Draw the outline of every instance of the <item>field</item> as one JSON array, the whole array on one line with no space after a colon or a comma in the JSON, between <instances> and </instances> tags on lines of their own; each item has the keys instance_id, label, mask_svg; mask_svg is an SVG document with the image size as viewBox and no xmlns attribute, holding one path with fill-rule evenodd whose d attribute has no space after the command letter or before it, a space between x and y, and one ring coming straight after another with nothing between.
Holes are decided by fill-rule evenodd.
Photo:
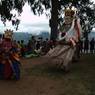
<instances>
[{"instance_id":1,"label":"field","mask_svg":"<svg viewBox=\"0 0 95 95\"><path fill-rule=\"evenodd\" d=\"M25 59L21 59L22 66L21 67L21 79L19 81L9 80L0 80L0 95L95 95L95 55L93 54L83 54L85 55L81 55L80 61L76 63L72 63L70 72L66 73L61 69L57 68L56 67L56 66L49 63L49 61L48 60L48 64L43 63L44 59L40 58Z\"/></svg>"}]
</instances>

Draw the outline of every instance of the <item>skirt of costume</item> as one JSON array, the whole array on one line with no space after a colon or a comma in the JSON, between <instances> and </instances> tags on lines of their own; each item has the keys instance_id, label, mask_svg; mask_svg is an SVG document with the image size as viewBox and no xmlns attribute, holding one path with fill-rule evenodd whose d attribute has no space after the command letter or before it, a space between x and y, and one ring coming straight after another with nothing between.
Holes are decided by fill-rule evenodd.
<instances>
[{"instance_id":1,"label":"skirt of costume","mask_svg":"<svg viewBox=\"0 0 95 95\"><path fill-rule=\"evenodd\" d=\"M16 58L18 57L13 55L15 54L11 54L8 58L9 59L4 59L3 62L4 60L3 65L1 62L0 67L0 77L3 79L13 79L11 78L18 80L20 79L20 61Z\"/></svg>"},{"instance_id":2,"label":"skirt of costume","mask_svg":"<svg viewBox=\"0 0 95 95\"><path fill-rule=\"evenodd\" d=\"M4 71L3 75L4 73L4 79L10 79L12 77L12 73L13 73L11 65L9 61L7 60L5 60L4 68L3 72Z\"/></svg>"},{"instance_id":3,"label":"skirt of costume","mask_svg":"<svg viewBox=\"0 0 95 95\"><path fill-rule=\"evenodd\" d=\"M18 80L20 79L20 62L16 60L13 60L12 62L13 74L15 79Z\"/></svg>"},{"instance_id":4,"label":"skirt of costume","mask_svg":"<svg viewBox=\"0 0 95 95\"><path fill-rule=\"evenodd\" d=\"M43 57L47 58L45 59L49 61L49 63L53 63L57 64L62 67L63 67L66 66L64 67L69 66L67 65L71 62L74 55L75 49L76 48L69 45L61 45L63 44L59 45L61 44L58 45L54 48L52 49Z\"/></svg>"},{"instance_id":5,"label":"skirt of costume","mask_svg":"<svg viewBox=\"0 0 95 95\"><path fill-rule=\"evenodd\" d=\"M19 80L20 78L20 65L19 54L17 52L13 52L10 57L10 63L13 65L11 65L13 73L13 76L15 80Z\"/></svg>"}]
</instances>

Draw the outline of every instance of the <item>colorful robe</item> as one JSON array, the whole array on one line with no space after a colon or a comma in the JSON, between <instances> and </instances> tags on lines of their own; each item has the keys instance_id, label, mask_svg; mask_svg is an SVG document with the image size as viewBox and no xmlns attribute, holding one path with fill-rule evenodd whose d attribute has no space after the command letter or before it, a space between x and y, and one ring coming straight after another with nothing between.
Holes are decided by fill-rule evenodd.
<instances>
[{"instance_id":1,"label":"colorful robe","mask_svg":"<svg viewBox=\"0 0 95 95\"><path fill-rule=\"evenodd\" d=\"M19 66L20 62L19 57L17 49L17 47L13 47L12 44L13 44L11 40L7 39L4 39L2 45L2 52L1 56L2 54L1 58L2 57L0 61L1 64L0 65L1 65L0 72L4 80L5 79L9 79L13 78L17 80L21 79L20 78L20 64Z\"/></svg>"},{"instance_id":2,"label":"colorful robe","mask_svg":"<svg viewBox=\"0 0 95 95\"><path fill-rule=\"evenodd\" d=\"M67 70L68 70L69 64L71 63L75 53L76 49L76 41L77 43L80 36L80 26L78 25L79 23L78 19L76 23L74 18L74 20L72 21L72 25L70 27L70 24L64 36L58 39L58 43L59 43L56 47L52 49L44 56L46 59L47 60L48 59L50 63L51 63L59 64L57 65L64 69ZM66 29L64 26L65 30L66 30Z\"/></svg>"}]
</instances>

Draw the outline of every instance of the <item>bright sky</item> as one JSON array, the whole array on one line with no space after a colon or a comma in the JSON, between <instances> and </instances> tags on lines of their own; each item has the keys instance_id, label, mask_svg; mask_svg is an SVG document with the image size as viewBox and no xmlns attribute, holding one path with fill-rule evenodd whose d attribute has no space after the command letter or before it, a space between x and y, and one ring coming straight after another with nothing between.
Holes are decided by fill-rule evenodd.
<instances>
[{"instance_id":1,"label":"bright sky","mask_svg":"<svg viewBox=\"0 0 95 95\"><path fill-rule=\"evenodd\" d=\"M27 3L26 3L23 9L23 11L20 17L19 17L21 21L17 32L26 32L39 33L41 31L45 31L49 32L50 31L49 24L49 18L47 18L45 14L44 14L40 16L33 15L33 14L30 7L29 7ZM5 28L3 24L0 20L1 25L0 23L0 31L2 31L3 32L6 28L11 29L9 28L14 29L11 24L12 23L7 22L6 25L6 26Z\"/></svg>"}]
</instances>

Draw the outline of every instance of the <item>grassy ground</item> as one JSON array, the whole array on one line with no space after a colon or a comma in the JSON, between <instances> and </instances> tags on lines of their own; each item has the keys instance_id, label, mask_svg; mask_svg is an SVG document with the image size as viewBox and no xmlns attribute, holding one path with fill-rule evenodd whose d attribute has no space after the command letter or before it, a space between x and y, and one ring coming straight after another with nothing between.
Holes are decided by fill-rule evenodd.
<instances>
[{"instance_id":1,"label":"grassy ground","mask_svg":"<svg viewBox=\"0 0 95 95\"><path fill-rule=\"evenodd\" d=\"M66 73L61 69L56 68L56 66L50 64L48 60L48 64L41 64L43 60L44 59L39 58L27 59L23 59L22 61L22 65L21 80L17 81L0 81L0 95L95 95L95 55L93 54L85 54L81 56L80 61L76 63L72 63L70 72Z\"/></svg>"}]
</instances>

